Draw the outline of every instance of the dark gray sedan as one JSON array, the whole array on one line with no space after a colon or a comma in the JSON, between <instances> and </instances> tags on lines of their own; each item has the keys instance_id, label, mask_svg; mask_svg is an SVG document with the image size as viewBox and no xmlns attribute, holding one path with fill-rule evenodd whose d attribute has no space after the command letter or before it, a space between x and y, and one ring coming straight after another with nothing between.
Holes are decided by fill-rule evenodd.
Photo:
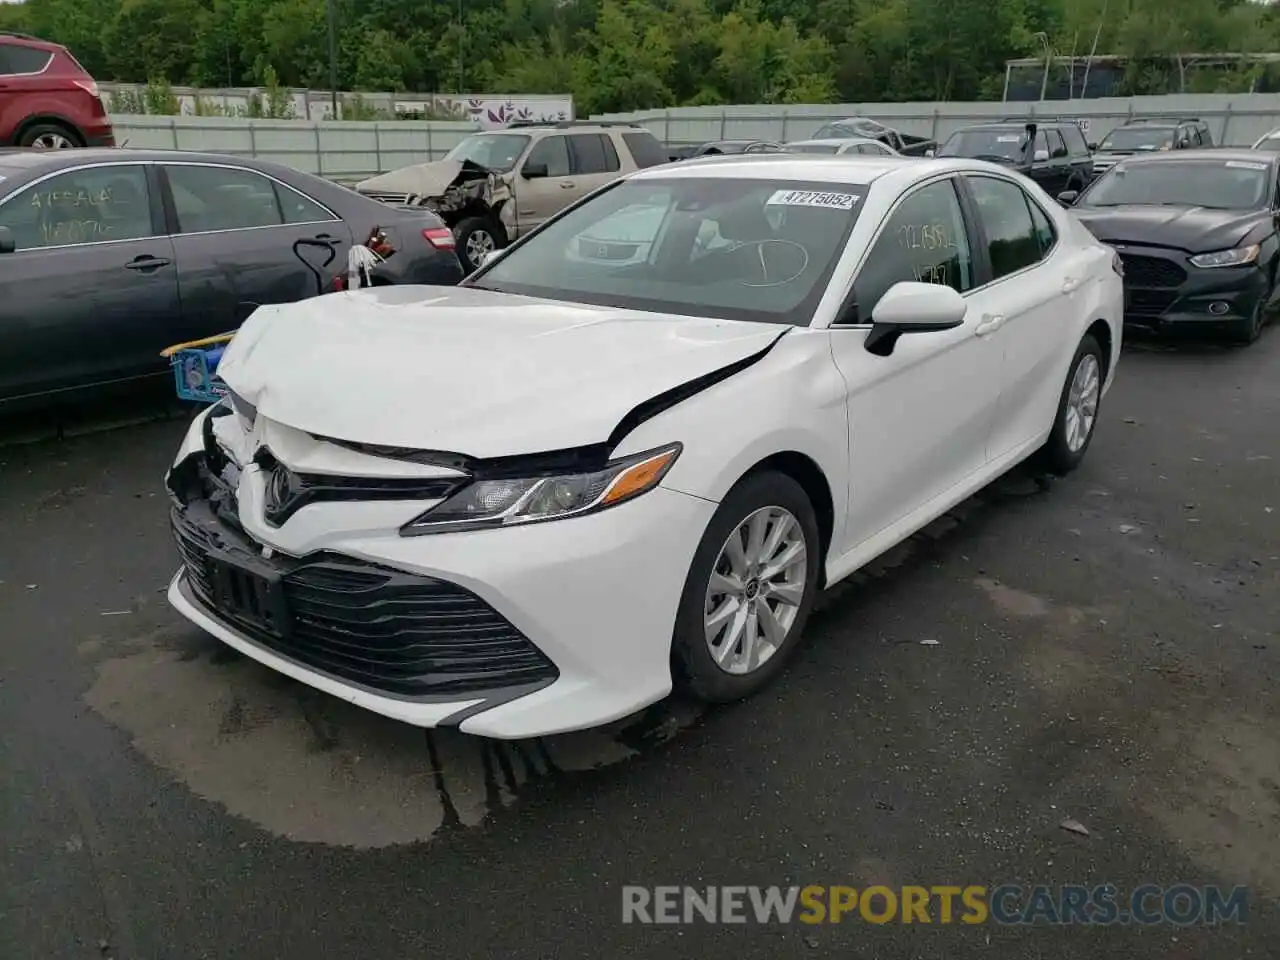
<instances>
[{"instance_id":1,"label":"dark gray sedan","mask_svg":"<svg viewBox=\"0 0 1280 960\"><path fill-rule=\"evenodd\" d=\"M0 413L22 399L168 372L158 353L167 346L235 329L258 305L294 301L338 288L352 244L365 243L380 231L386 260L375 268L377 283L455 284L463 275L448 228L428 210L391 208L331 182L274 163L215 154L117 149L83 149L72 151L3 151L0 161Z\"/></svg>"}]
</instances>

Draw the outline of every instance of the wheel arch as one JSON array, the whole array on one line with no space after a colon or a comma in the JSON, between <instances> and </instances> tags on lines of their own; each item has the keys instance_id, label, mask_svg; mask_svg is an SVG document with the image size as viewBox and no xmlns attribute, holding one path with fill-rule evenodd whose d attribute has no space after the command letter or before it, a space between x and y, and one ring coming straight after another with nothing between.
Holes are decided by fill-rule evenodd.
<instances>
[{"instance_id":1,"label":"wheel arch","mask_svg":"<svg viewBox=\"0 0 1280 960\"><path fill-rule=\"evenodd\" d=\"M82 148L85 144L85 139L78 127L73 121L59 114L48 112L41 112L30 115L16 126L13 137L14 144L18 143L24 134L34 126L43 125L53 125L63 128Z\"/></svg>"},{"instance_id":2,"label":"wheel arch","mask_svg":"<svg viewBox=\"0 0 1280 960\"><path fill-rule=\"evenodd\" d=\"M822 562L819 568L819 589L824 588L826 562L834 533L835 507L829 479L818 463L806 454L793 450L786 450L768 456L756 463L745 472L738 482L763 473L776 472L785 475L801 486L813 507L817 521L820 541L819 550Z\"/></svg>"},{"instance_id":3,"label":"wheel arch","mask_svg":"<svg viewBox=\"0 0 1280 960\"><path fill-rule=\"evenodd\" d=\"M1113 361L1114 336L1111 326L1105 319L1099 318L1092 322L1085 332L1085 336L1092 336L1098 343L1102 353L1102 383L1106 383L1110 373Z\"/></svg>"}]
</instances>

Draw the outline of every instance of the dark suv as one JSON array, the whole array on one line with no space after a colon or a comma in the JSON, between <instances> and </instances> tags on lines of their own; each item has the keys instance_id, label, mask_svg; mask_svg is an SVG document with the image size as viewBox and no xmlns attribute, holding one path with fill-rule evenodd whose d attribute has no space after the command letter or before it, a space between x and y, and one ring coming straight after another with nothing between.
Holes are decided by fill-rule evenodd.
<instances>
[{"instance_id":1,"label":"dark suv","mask_svg":"<svg viewBox=\"0 0 1280 960\"><path fill-rule=\"evenodd\" d=\"M65 47L24 34L0 33L0 145L49 149L114 145L113 130L96 83Z\"/></svg>"},{"instance_id":2,"label":"dark suv","mask_svg":"<svg viewBox=\"0 0 1280 960\"><path fill-rule=\"evenodd\" d=\"M1207 124L1198 118L1171 118L1152 117L1130 119L1107 134L1095 148L1094 167L1098 174L1109 169L1123 157L1145 152L1200 148L1213 146L1213 140Z\"/></svg>"},{"instance_id":3,"label":"dark suv","mask_svg":"<svg viewBox=\"0 0 1280 960\"><path fill-rule=\"evenodd\" d=\"M937 156L979 159L1008 166L1030 177L1052 196L1068 190L1080 190L1094 179L1093 158L1079 125L1071 120L1007 120L970 126L954 132L937 151Z\"/></svg>"}]
</instances>

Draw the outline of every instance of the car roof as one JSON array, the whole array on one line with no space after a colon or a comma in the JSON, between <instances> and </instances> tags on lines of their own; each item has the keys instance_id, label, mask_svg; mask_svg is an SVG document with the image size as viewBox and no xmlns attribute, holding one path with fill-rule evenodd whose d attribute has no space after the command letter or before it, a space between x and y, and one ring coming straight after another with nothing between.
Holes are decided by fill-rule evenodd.
<instances>
[{"instance_id":1,"label":"car roof","mask_svg":"<svg viewBox=\"0 0 1280 960\"><path fill-rule=\"evenodd\" d=\"M1023 131L1027 125L1033 123L1040 129L1050 128L1079 127L1075 123L1068 121L1041 119L1030 117L1022 121L1008 120L985 122L970 124L958 129L956 133L973 130L1000 129Z\"/></svg>"},{"instance_id":2,"label":"car roof","mask_svg":"<svg viewBox=\"0 0 1280 960\"><path fill-rule=\"evenodd\" d=\"M843 138L834 138L812 139L785 142L782 146L830 145L838 145L869 143L885 146L878 141L865 137L845 137Z\"/></svg>"},{"instance_id":3,"label":"car roof","mask_svg":"<svg viewBox=\"0 0 1280 960\"><path fill-rule=\"evenodd\" d=\"M12 171L46 170L51 171L76 167L99 162L158 162L184 160L224 164L229 162L249 167L274 169L280 165L250 157L227 154L172 150L104 147L54 151L25 148L16 148L0 151L0 166Z\"/></svg>"},{"instance_id":4,"label":"car roof","mask_svg":"<svg viewBox=\"0 0 1280 960\"><path fill-rule=\"evenodd\" d=\"M1263 152L1244 147L1211 147L1206 148L1147 153L1125 158L1121 162L1125 165L1136 163L1158 163L1200 161L1216 161L1224 163L1230 161L1246 162L1254 164L1263 163L1274 165L1280 157L1276 154Z\"/></svg>"},{"instance_id":5,"label":"car roof","mask_svg":"<svg viewBox=\"0 0 1280 960\"><path fill-rule=\"evenodd\" d=\"M804 181L865 186L888 174L907 171L912 181L946 173L1007 171L994 164L960 158L919 158L887 155L879 156L849 154L837 155L793 153L722 156L713 163L690 160L646 168L630 175L630 179L658 180L672 178L759 179L785 181Z\"/></svg>"}]
</instances>

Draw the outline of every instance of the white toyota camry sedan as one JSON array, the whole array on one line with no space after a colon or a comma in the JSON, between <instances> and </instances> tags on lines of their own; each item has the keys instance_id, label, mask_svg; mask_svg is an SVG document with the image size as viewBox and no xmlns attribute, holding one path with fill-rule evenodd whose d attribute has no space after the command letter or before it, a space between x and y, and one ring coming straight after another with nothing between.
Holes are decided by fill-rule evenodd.
<instances>
[{"instance_id":1,"label":"white toyota camry sedan","mask_svg":"<svg viewBox=\"0 0 1280 960\"><path fill-rule=\"evenodd\" d=\"M744 698L776 676L798 644L817 592L847 576L1028 456L1065 473L1084 457L1120 354L1123 299L1119 259L1027 178L978 161L771 155L653 167L603 187L495 257L456 288L382 287L258 309L220 362L229 398L196 418L166 478L182 564L169 589L169 600L191 622L272 669L391 718L502 739L583 729L626 716L666 696L676 684L710 702ZM578 239L611 235L615 216L647 254L615 260L576 257Z\"/></svg>"}]
</instances>

